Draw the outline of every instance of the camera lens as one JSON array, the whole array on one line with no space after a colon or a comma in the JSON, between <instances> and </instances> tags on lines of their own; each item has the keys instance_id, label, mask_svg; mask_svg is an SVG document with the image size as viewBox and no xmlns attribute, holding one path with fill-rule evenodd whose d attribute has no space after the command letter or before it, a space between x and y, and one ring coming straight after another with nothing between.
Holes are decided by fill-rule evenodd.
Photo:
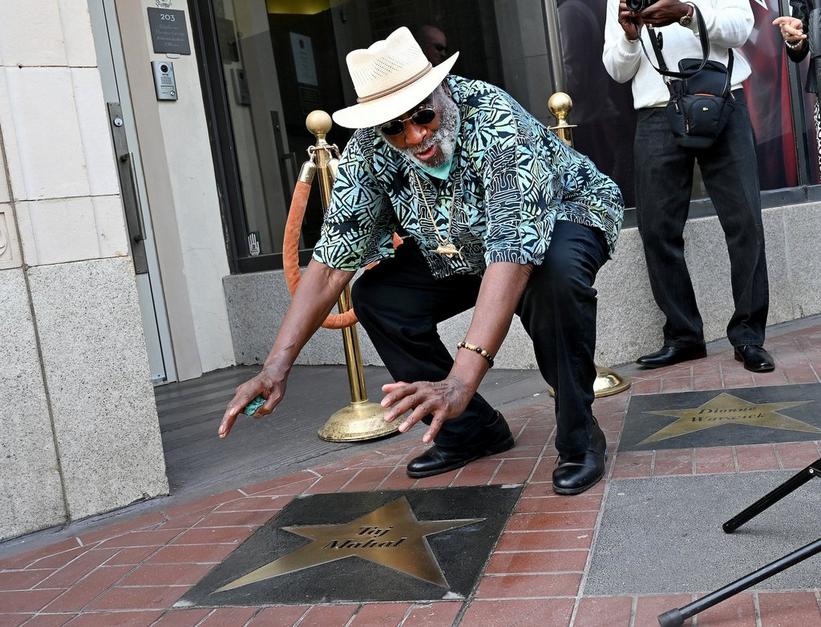
<instances>
[{"instance_id":1,"label":"camera lens","mask_svg":"<svg viewBox=\"0 0 821 627\"><path fill-rule=\"evenodd\" d=\"M648 2L647 4L644 0L626 0L626 5L629 10L636 12L640 11L647 6Z\"/></svg>"},{"instance_id":2,"label":"camera lens","mask_svg":"<svg viewBox=\"0 0 821 627\"><path fill-rule=\"evenodd\" d=\"M168 68L169 69L167 65L164 64L160 66L161 71L164 73L168 72ZM636 0L631 0L634 1Z\"/></svg>"}]
</instances>

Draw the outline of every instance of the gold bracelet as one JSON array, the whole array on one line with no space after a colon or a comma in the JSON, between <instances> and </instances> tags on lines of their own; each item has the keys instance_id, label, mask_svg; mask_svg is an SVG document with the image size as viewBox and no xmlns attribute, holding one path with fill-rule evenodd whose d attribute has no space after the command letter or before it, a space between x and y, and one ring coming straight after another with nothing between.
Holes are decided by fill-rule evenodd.
<instances>
[{"instance_id":1,"label":"gold bracelet","mask_svg":"<svg viewBox=\"0 0 821 627\"><path fill-rule=\"evenodd\" d=\"M457 349L464 349L469 350L475 352L485 358L488 362L490 367L493 367L494 363L494 356L490 354L487 350L479 346L475 345L462 341L457 345Z\"/></svg>"}]
</instances>

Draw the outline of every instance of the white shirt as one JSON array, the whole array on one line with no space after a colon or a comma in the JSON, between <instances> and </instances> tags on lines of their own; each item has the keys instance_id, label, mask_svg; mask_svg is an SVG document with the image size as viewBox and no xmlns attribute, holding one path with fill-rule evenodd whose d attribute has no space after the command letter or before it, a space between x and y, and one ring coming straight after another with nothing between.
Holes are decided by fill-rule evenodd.
<instances>
[{"instance_id":1,"label":"white shirt","mask_svg":"<svg viewBox=\"0 0 821 627\"><path fill-rule=\"evenodd\" d=\"M620 84L631 80L635 109L665 105L669 99L669 92L662 76L653 69L638 40L630 41L618 21L619 0L608 0L604 47L602 59L607 72ZM710 42L710 59L728 65L728 49L741 47L747 40L754 25L754 16L749 0L694 0L690 3L697 5L701 11L705 21ZM690 28L675 23L655 30L663 34L663 56L670 70L677 71L679 61L683 58L703 58L695 14ZM731 84L733 89L741 87L741 83L751 75L750 63L736 50ZM654 65L658 66L646 27L642 27L641 36Z\"/></svg>"}]
</instances>

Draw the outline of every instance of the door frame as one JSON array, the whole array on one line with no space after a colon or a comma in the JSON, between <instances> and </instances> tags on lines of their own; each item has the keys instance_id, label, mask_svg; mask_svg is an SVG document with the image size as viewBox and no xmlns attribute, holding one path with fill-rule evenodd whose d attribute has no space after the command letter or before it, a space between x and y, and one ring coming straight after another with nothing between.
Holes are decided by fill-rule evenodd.
<instances>
[{"instance_id":1,"label":"door frame","mask_svg":"<svg viewBox=\"0 0 821 627\"><path fill-rule=\"evenodd\" d=\"M114 117L121 117L124 133L115 137L115 131L109 127L112 139L112 152L119 165L119 150L128 160L127 168L130 172L128 190L120 183L121 200L123 204L125 226L129 241L129 251L135 264L135 275L148 351L159 350L158 360L162 363L162 371L151 364L152 358L149 354L152 383L156 385L177 381L177 371L154 231L133 106L131 98L115 0L89 0L89 9L103 92L109 111L109 124L114 126ZM142 234L142 250L133 251L135 229ZM133 212L126 209L126 193L133 193ZM152 320L156 331L147 328ZM116 100L108 97L117 94ZM102 59L105 50L110 51Z\"/></svg>"}]
</instances>

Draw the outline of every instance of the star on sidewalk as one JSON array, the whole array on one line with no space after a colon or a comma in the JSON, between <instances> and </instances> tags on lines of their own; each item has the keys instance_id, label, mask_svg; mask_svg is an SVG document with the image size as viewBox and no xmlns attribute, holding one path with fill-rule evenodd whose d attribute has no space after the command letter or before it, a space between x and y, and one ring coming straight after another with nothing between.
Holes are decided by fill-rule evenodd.
<instances>
[{"instance_id":1,"label":"star on sidewalk","mask_svg":"<svg viewBox=\"0 0 821 627\"><path fill-rule=\"evenodd\" d=\"M404 496L348 523L334 524L291 526L282 529L313 541L217 589L214 593L227 591L276 577L351 557L359 557L444 588L450 587L427 541L427 536L482 522L486 519L473 519L418 521L407 499Z\"/></svg>"},{"instance_id":2,"label":"star on sidewalk","mask_svg":"<svg viewBox=\"0 0 821 627\"><path fill-rule=\"evenodd\" d=\"M638 443L641 444L653 443L723 425L734 424L811 433L821 433L821 429L807 423L778 413L782 410L809 404L815 401L808 401L756 404L727 393L722 393L698 407L675 410L646 411L645 413L663 416L673 416L679 419Z\"/></svg>"}]
</instances>

